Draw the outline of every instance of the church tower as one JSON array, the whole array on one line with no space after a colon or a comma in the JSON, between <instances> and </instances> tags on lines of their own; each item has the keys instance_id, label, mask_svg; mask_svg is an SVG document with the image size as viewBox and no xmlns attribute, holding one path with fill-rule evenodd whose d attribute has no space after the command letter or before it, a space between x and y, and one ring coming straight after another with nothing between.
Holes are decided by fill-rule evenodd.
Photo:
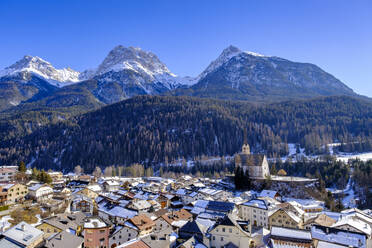
<instances>
[{"instance_id":1,"label":"church tower","mask_svg":"<svg viewBox=\"0 0 372 248\"><path fill-rule=\"evenodd\" d=\"M247 140L247 131L248 130L244 129L244 142L243 144L241 153L235 155L235 166L237 167L241 167L245 173L248 171L249 178L254 179L264 179L268 176L270 176L270 173L267 160L265 155L263 154L251 154L250 149L250 147Z\"/></svg>"},{"instance_id":2,"label":"church tower","mask_svg":"<svg viewBox=\"0 0 372 248\"><path fill-rule=\"evenodd\" d=\"M249 144L243 144L242 149L242 153L244 154L248 154L246 155L250 154L250 148Z\"/></svg>"},{"instance_id":3,"label":"church tower","mask_svg":"<svg viewBox=\"0 0 372 248\"><path fill-rule=\"evenodd\" d=\"M250 154L250 147L247 140L247 130L245 127L244 132L244 142L242 148L242 154L248 154L246 155Z\"/></svg>"}]
</instances>

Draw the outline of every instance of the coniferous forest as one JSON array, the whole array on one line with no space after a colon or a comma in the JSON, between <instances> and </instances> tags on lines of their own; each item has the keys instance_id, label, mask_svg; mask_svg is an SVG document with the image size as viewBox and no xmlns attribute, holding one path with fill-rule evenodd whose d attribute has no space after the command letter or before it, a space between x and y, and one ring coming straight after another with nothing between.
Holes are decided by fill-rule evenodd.
<instances>
[{"instance_id":1,"label":"coniferous forest","mask_svg":"<svg viewBox=\"0 0 372 248\"><path fill-rule=\"evenodd\" d=\"M87 172L93 171L96 166L104 167L114 165L126 166L135 163L141 163L147 166L162 163L166 164L179 159L187 160L202 156L219 156L232 155L241 150L244 127L248 132L248 141L253 152L264 152L270 157L278 157L288 154L288 143L297 143L309 154L324 154L328 152L325 144L337 141L343 143L359 142L364 145L348 147L350 151L362 149L370 150L372 134L372 105L369 101L359 98L345 97L327 97L308 100L289 101L275 104L259 105L246 102L167 96L139 96L87 113L56 121L54 115L47 116L36 112L37 119L20 115L7 122L3 121L0 130L0 164L15 164L21 161L32 162L32 166L45 169L58 168L71 172L75 166L79 165Z\"/></svg>"}]
</instances>

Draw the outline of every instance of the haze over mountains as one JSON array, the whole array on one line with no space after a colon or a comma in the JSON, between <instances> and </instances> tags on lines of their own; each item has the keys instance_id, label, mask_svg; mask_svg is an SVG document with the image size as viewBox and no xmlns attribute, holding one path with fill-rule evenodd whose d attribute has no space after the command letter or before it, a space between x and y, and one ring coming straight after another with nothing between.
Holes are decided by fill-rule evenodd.
<instances>
[{"instance_id":1,"label":"haze over mountains","mask_svg":"<svg viewBox=\"0 0 372 248\"><path fill-rule=\"evenodd\" d=\"M65 107L85 105L98 106L110 104L139 95L183 95L234 100L246 100L254 102L270 102L291 99L301 99L322 96L344 95L357 96L352 90L335 77L312 64L293 62L282 58L266 56L250 52L245 52L233 46L226 48L217 59L213 62L195 78L189 77L179 77L172 73L162 61L153 53L141 50L140 48L116 46L96 69L79 72L70 68L56 69L48 62L38 57L26 56L14 64L0 71L0 110L5 110L19 105L17 109L30 107L30 103L35 107Z\"/></svg>"}]
</instances>

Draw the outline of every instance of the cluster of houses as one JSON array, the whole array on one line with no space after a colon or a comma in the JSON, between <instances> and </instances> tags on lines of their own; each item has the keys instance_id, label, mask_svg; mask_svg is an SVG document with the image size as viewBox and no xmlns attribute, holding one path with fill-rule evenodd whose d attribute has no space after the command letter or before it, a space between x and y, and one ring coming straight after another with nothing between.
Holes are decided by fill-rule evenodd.
<instances>
[{"instance_id":1,"label":"cluster of houses","mask_svg":"<svg viewBox=\"0 0 372 248\"><path fill-rule=\"evenodd\" d=\"M372 247L372 212L368 210L348 209L341 212L330 212L324 206L324 202L311 199L302 199L288 198L272 190L236 192L230 184L222 180L184 176L177 179L169 179L156 177L138 178L98 178L88 175L63 174L58 172L50 172L53 182L48 185L33 181L23 184L15 182L11 176L0 184L0 205L16 206L28 202L39 207L46 215L37 222L29 224L23 221L14 226L0 227L0 248L11 248L21 247L74 248L84 247L93 248L103 248L124 247L128 248L163 247L197 248L210 247L214 248L255 247L291 248L302 247L336 248L347 247ZM6 174L12 169L6 167Z\"/></svg>"}]
</instances>

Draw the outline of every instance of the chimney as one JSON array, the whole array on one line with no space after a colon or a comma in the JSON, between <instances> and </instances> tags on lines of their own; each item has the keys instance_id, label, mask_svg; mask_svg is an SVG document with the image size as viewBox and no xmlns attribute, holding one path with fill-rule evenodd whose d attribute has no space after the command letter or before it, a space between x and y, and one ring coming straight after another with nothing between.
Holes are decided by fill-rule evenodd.
<instances>
[{"instance_id":1,"label":"chimney","mask_svg":"<svg viewBox=\"0 0 372 248\"><path fill-rule=\"evenodd\" d=\"M63 240L62 234L60 234L60 240Z\"/></svg>"},{"instance_id":2,"label":"chimney","mask_svg":"<svg viewBox=\"0 0 372 248\"><path fill-rule=\"evenodd\" d=\"M22 224L21 227L22 231L25 231L25 224Z\"/></svg>"}]
</instances>

